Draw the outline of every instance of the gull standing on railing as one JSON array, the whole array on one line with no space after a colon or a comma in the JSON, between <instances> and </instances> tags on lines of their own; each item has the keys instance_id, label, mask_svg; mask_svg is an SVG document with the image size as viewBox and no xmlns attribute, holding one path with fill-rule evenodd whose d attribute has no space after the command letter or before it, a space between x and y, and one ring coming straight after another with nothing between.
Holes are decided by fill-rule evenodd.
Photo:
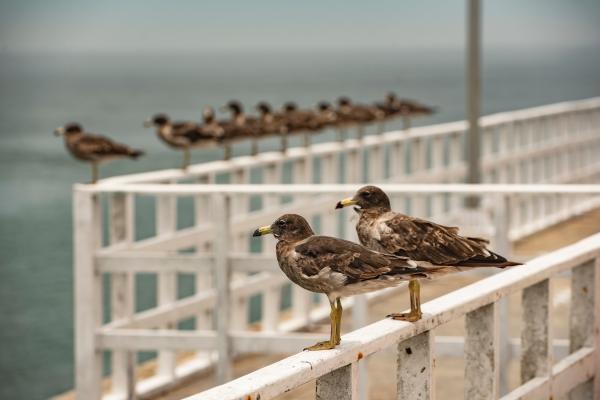
<instances>
[{"instance_id":1,"label":"gull standing on railing","mask_svg":"<svg viewBox=\"0 0 600 400\"><path fill-rule=\"evenodd\" d=\"M417 277L426 278L442 267L434 266L426 262L419 263L404 257L377 252L355 243L337 238L315 235L307 221L301 216L294 214L285 214L277 219L273 224L256 229L253 236L272 234L278 239L276 250L277 258L280 268L291 281L305 289L317 293L327 294L331 309L330 318L331 328L329 341L320 342L304 350L323 350L332 349L341 342L341 329L342 307L340 298L369 292L397 285L404 281Z\"/></svg>"},{"instance_id":2,"label":"gull standing on railing","mask_svg":"<svg viewBox=\"0 0 600 400\"><path fill-rule=\"evenodd\" d=\"M98 179L98 165L103 162L126 157L134 159L144 154L143 151L134 149L126 145L118 143L106 137L99 135L85 132L80 124L76 123L70 123L65 126L54 130L55 135L64 137L65 144L69 152L77 159L83 161L90 162L92 169L92 179L91 183L96 183Z\"/></svg>"},{"instance_id":3,"label":"gull standing on railing","mask_svg":"<svg viewBox=\"0 0 600 400\"><path fill-rule=\"evenodd\" d=\"M166 114L160 113L155 115L150 119L145 121L143 126L148 127L155 126L156 128L158 137L166 144L173 149L183 150L183 156L182 169L185 170L189 166L191 159L190 151L192 147L199 145L203 142L211 141L215 138L210 135L205 135L198 123L190 121L180 122L171 122L169 118Z\"/></svg>"},{"instance_id":4,"label":"gull standing on railing","mask_svg":"<svg viewBox=\"0 0 600 400\"><path fill-rule=\"evenodd\" d=\"M374 250L405 257L418 261L423 261L442 268L429 274L428 278L465 270L475 267L495 267L502 268L521 264L512 262L488 249L489 242L485 239L459 236L457 227L448 227L425 220L393 212L391 209L389 197L379 188L374 186L366 186L359 189L353 197L338 202L336 208L357 205L355 209L360 215L356 228L360 242L365 246ZM409 286L411 309L409 313L389 314L394 319L414 322L422 317L420 305L420 286L418 278L410 279Z\"/></svg>"}]
</instances>

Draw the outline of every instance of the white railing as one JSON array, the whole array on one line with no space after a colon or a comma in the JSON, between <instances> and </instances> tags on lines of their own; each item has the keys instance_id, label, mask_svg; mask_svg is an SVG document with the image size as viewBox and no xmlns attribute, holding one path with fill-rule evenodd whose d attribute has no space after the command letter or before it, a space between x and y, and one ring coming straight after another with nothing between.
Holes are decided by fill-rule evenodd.
<instances>
[{"instance_id":1,"label":"white railing","mask_svg":"<svg viewBox=\"0 0 600 400\"><path fill-rule=\"evenodd\" d=\"M230 358L247 351L290 352L317 339L315 335L289 333L327 315L328 310L301 288L291 288L291 308L283 313L279 306L287 282L279 272L272 256L272 243L264 246L262 254L250 254L250 231L285 212L298 212L312 219L323 233L351 238L355 235L347 214L335 213L332 208L340 195L350 195L361 182L458 182L464 179L465 166L462 153L465 123L459 122L347 140L289 149L285 154L274 152L193 166L186 171L169 170L104 179L94 186L77 185L74 192L76 308L76 387L82 399L100 398L101 350L112 350L112 398L123 398L134 388L132 351L159 350L157 375L136 383L138 394L153 393L217 362L219 381L228 379ZM552 183L597 182L600 175L600 161L594 154L600 153L600 98L484 117L484 177L487 182ZM507 231L514 240L599 205L594 186L579 186L566 193L562 186L546 186L539 195L528 186L482 187L474 189L459 185L411 185L385 188L393 193L395 209L419 216L441 220L462 210L464 194L482 191L486 212L495 211L496 226L506 226L496 233L501 248L506 246ZM135 313L134 277L141 273L157 274L157 308ZM177 273L194 273L197 294L177 300ZM253 325L261 327L261 332L249 331L248 306L251 297L262 295L262 318ZM155 212L155 236L136 240L135 228L151 211ZM110 274L110 322L102 324L102 274ZM188 228L177 227L178 215L182 213L178 198L190 198ZM175 330L179 321L194 318L196 331ZM176 363L176 352L185 350L198 351L198 356ZM154 198L154 207L135 207L141 197ZM286 186L259 187L254 183L294 183ZM359 312L354 312L355 328L364 325ZM364 310L366 298L358 297L355 305ZM233 276L223 275L227 269L216 266L226 264ZM227 182L231 185L211 185L215 182ZM339 181L350 186L332 186ZM315 182L329 185L304 186ZM369 297L386 295L382 291Z\"/></svg>"},{"instance_id":2,"label":"white railing","mask_svg":"<svg viewBox=\"0 0 600 400\"><path fill-rule=\"evenodd\" d=\"M600 233L575 244L532 260L526 264L495 275L438 298L423 305L424 318L416 323L399 322L386 319L344 335L340 346L334 350L317 352L302 352L208 391L187 398L187 400L224 400L269 399L316 379L316 399L356 400L359 392L358 367L368 356L394 346L397 352L397 398L403 400L432 399L434 391L434 328L461 317L466 317L464 399L500 399L499 386L499 301L516 292L522 291L523 320L522 325L521 386L504 395L501 399L552 399L571 394L571 399L597 399L600 394L600 296ZM552 346L552 278L565 271L571 271L570 354L555 364Z\"/></svg>"}]
</instances>

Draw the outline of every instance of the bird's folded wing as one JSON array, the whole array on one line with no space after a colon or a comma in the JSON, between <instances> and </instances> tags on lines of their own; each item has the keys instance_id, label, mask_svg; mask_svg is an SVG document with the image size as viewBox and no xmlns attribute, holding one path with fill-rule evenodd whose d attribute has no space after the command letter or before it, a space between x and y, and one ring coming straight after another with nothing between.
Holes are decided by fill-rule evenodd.
<instances>
[{"instance_id":1,"label":"bird's folded wing","mask_svg":"<svg viewBox=\"0 0 600 400\"><path fill-rule=\"evenodd\" d=\"M129 147L115 142L108 138L100 135L88 134L78 140L74 145L77 151L88 154L102 155L123 154L129 154L131 150Z\"/></svg>"},{"instance_id":2,"label":"bird's folded wing","mask_svg":"<svg viewBox=\"0 0 600 400\"><path fill-rule=\"evenodd\" d=\"M301 256L297 258L297 265L303 274L309 276L315 275L325 268L329 268L334 271L345 275L352 280L364 280L377 278L382 275L399 274L418 274L424 271L408 258L375 252L355 243L340 239L323 236L313 236L295 247L295 251Z\"/></svg>"},{"instance_id":3,"label":"bird's folded wing","mask_svg":"<svg viewBox=\"0 0 600 400\"><path fill-rule=\"evenodd\" d=\"M475 259L479 261L501 261L498 256L486 249L487 241L483 239L462 237L458 233L458 228L444 226L428 221L399 214L379 224L378 229L380 244L389 251L395 254L406 256L414 260L426 261L439 265L458 265L468 260Z\"/></svg>"}]
</instances>

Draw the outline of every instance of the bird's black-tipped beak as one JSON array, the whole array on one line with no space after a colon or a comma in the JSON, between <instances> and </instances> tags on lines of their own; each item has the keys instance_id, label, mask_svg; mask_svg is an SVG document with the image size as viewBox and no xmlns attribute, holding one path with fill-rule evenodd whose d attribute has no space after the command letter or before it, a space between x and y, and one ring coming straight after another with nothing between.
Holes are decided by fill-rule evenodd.
<instances>
[{"instance_id":1,"label":"bird's black-tipped beak","mask_svg":"<svg viewBox=\"0 0 600 400\"><path fill-rule=\"evenodd\" d=\"M272 233L272 230L270 226L262 226L264 227L260 227L254 231L252 236L255 237L266 235Z\"/></svg>"},{"instance_id":2,"label":"bird's black-tipped beak","mask_svg":"<svg viewBox=\"0 0 600 400\"><path fill-rule=\"evenodd\" d=\"M337 203L335 209L340 209L348 206L355 205L358 203L352 198L348 198L342 200Z\"/></svg>"}]
</instances>

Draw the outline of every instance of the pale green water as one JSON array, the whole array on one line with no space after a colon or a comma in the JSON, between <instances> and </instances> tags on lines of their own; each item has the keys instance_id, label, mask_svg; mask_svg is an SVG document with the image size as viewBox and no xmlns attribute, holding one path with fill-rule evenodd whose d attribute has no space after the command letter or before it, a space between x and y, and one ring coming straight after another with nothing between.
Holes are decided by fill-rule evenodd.
<instances>
[{"instance_id":1,"label":"pale green water","mask_svg":"<svg viewBox=\"0 0 600 400\"><path fill-rule=\"evenodd\" d=\"M419 121L421 124L462 119L464 115L463 53L446 51L342 53L286 53L265 51L261 54L207 54L190 56L126 55L0 55L0 309L2 325L0 329L0 399L40 399L72 388L72 357L71 183L89 179L89 170L66 155L61 141L51 135L53 128L68 121L77 120L90 130L105 133L147 150L147 157L138 162L119 161L101 170L105 176L177 166L180 160L179 155L162 147L152 132L142 128L142 121L156 111L165 111L179 118L198 118L202 105L220 105L233 96L250 105L262 99L278 104L291 99L307 106L321 99L332 99L343 93L365 102L379 98L388 90L440 107L439 115ZM484 111L489 113L600 95L600 58L598 48L557 52L531 53L491 52L487 54L484 72ZM194 161L216 159L221 155L214 151L197 151ZM139 228L142 235L151 232L151 220ZM142 306L149 306L155 299L144 298ZM143 284L153 285L149 277Z\"/></svg>"}]
</instances>

